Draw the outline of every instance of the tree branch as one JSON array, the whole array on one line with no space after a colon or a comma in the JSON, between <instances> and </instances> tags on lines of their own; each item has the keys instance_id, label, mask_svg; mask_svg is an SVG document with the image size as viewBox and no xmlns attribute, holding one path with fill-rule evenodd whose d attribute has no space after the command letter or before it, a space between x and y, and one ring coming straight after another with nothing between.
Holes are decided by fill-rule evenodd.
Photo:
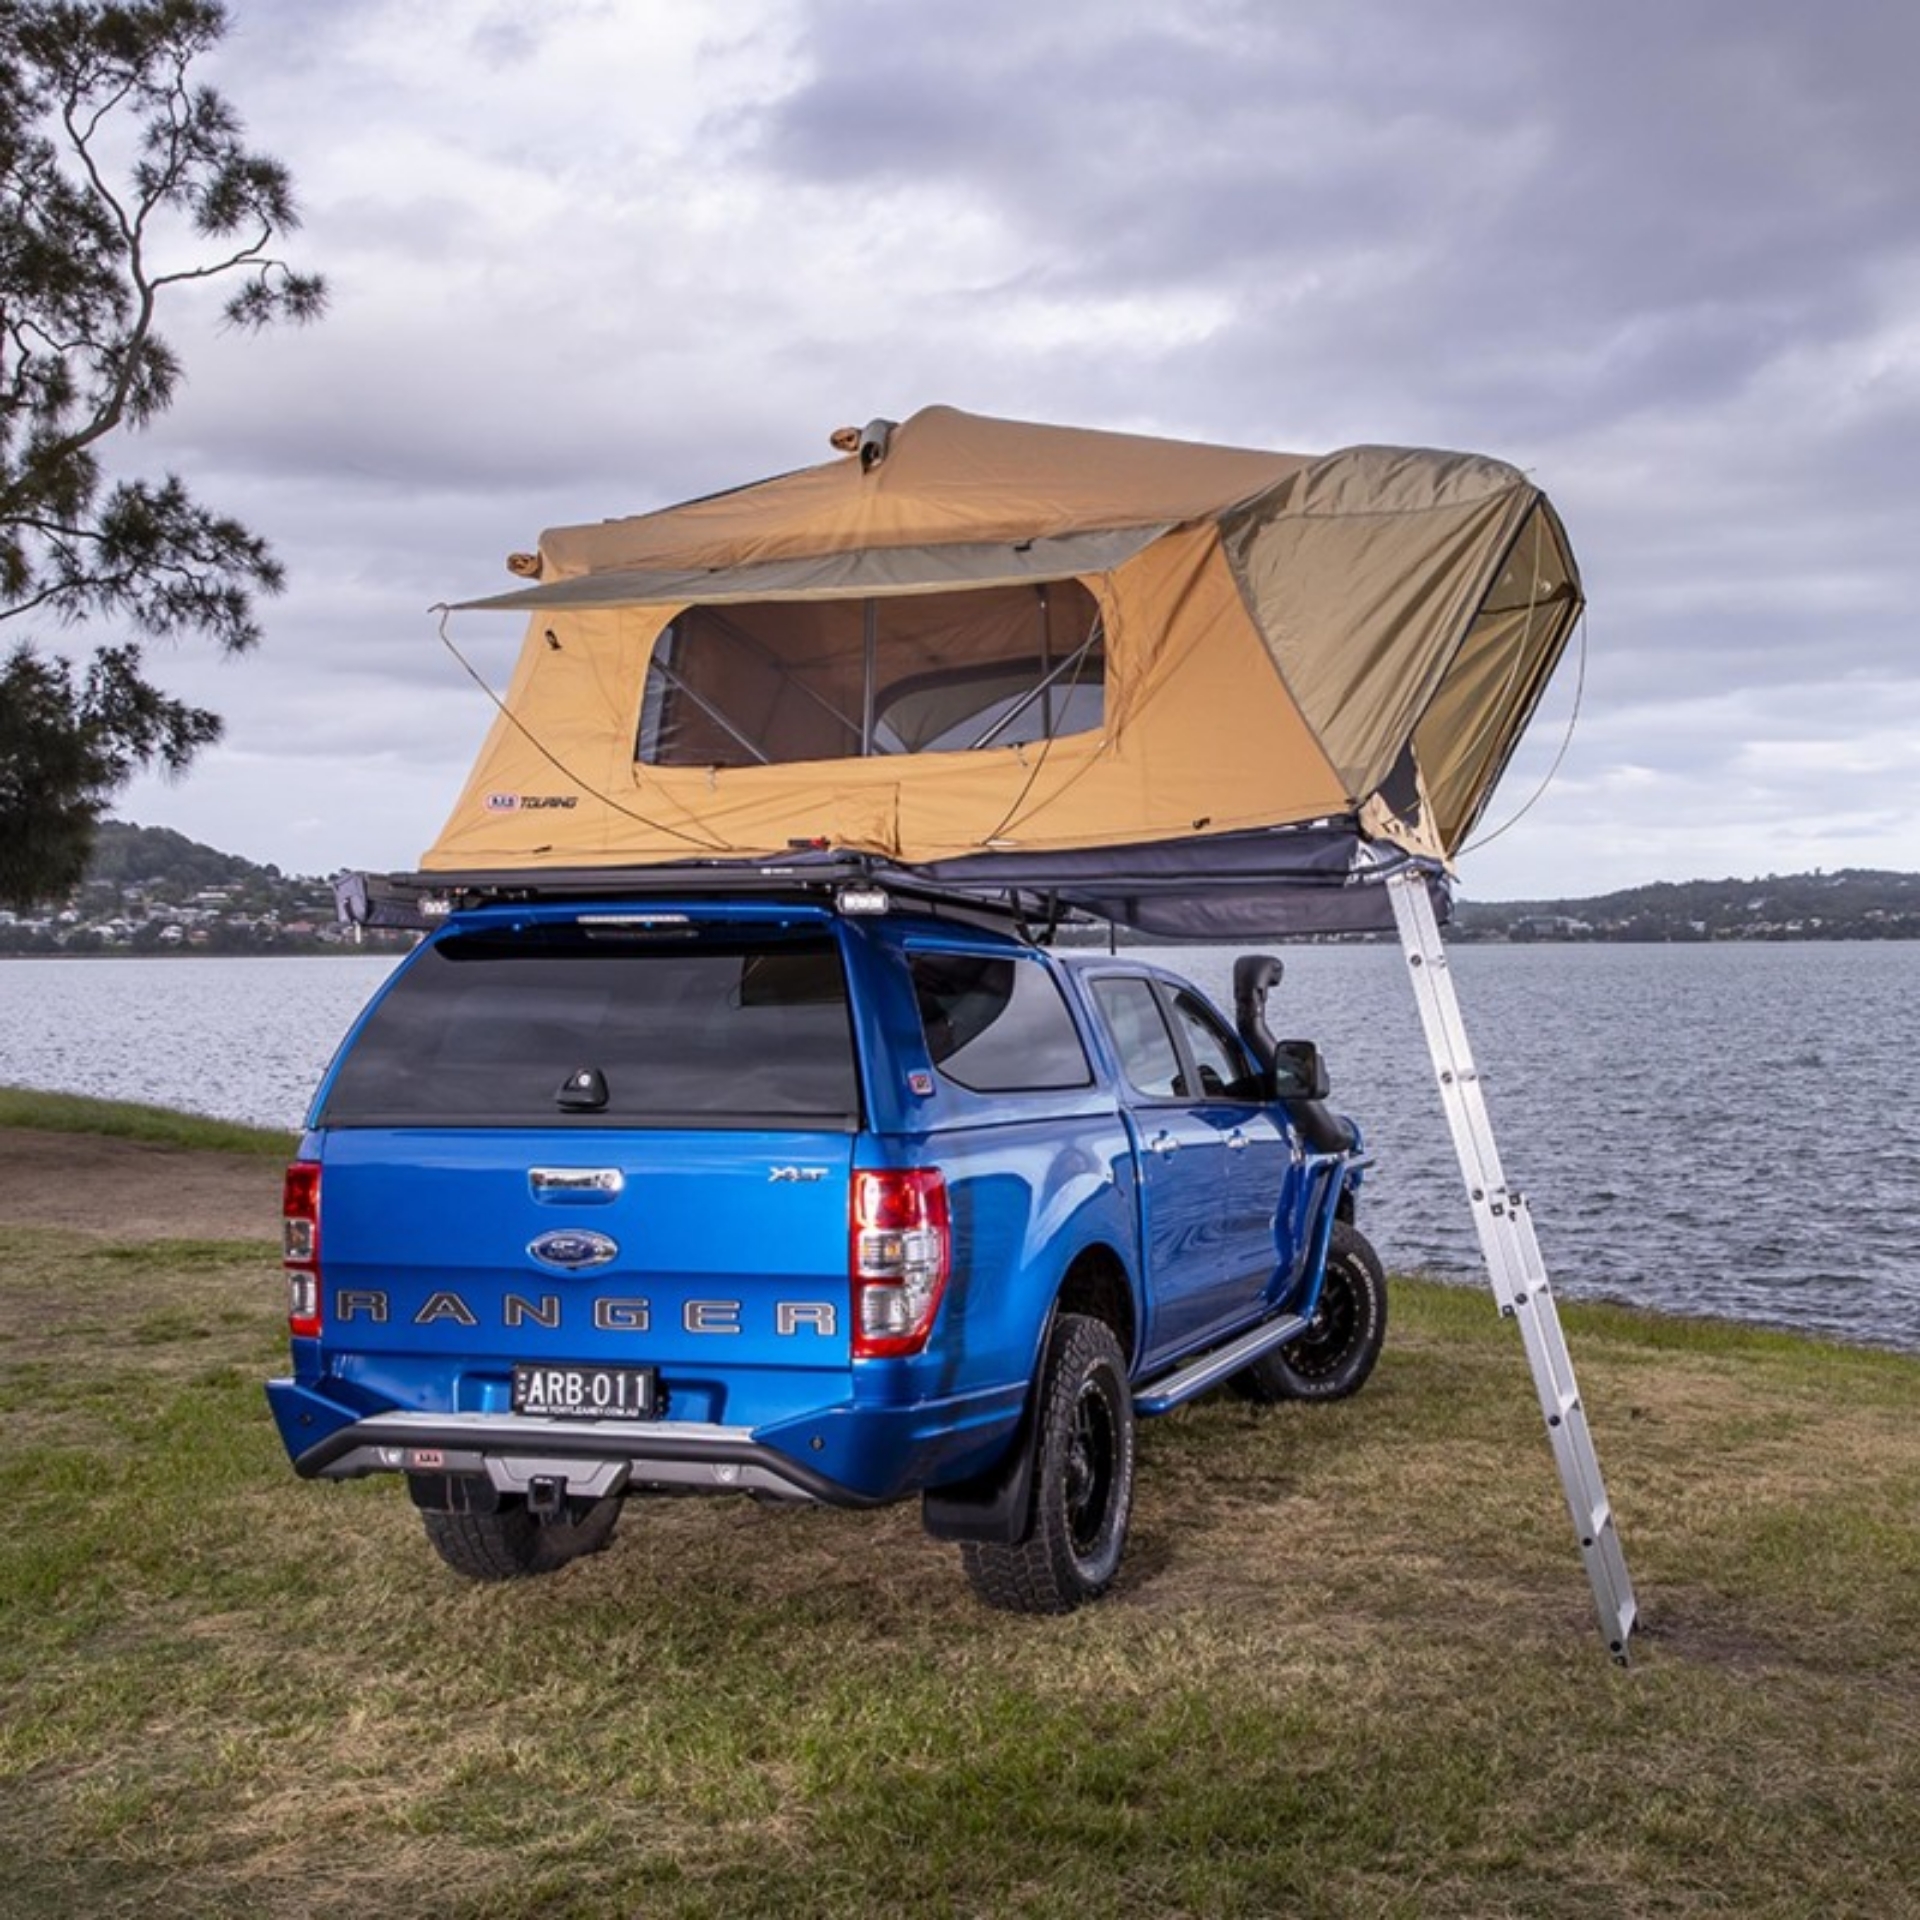
<instances>
[{"instance_id":1,"label":"tree branch","mask_svg":"<svg viewBox=\"0 0 1920 1920\"><path fill-rule=\"evenodd\" d=\"M183 371L156 328L173 290L225 280L238 285L225 305L227 323L252 327L314 318L325 308L325 284L274 255L276 237L299 224L285 167L245 145L241 123L217 91L193 85L194 61L226 33L226 11L212 0L0 0L0 63L11 89L0 102L0 624L115 616L148 633L202 632L233 651L257 640L254 599L280 590L283 574L269 547L239 523L199 508L177 479L103 489L99 452L118 433L166 409ZM123 170L113 163L129 135L135 156Z\"/></svg>"}]
</instances>

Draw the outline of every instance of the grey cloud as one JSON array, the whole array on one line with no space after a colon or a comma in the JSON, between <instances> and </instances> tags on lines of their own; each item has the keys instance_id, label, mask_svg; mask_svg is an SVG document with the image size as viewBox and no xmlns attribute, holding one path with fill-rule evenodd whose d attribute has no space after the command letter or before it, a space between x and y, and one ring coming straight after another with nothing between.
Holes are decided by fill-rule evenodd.
<instances>
[{"instance_id":1,"label":"grey cloud","mask_svg":"<svg viewBox=\"0 0 1920 1920\"><path fill-rule=\"evenodd\" d=\"M903 33L897 11L827 4L816 16L813 76L763 120L761 158L771 171L841 184L941 179L981 194L1023 238L1031 280L1062 298L1189 282L1231 288L1239 313L1228 362L1367 368L1390 389L1436 379L1457 408L1530 428L1735 389L1790 339L1847 337L1867 313L1863 242L1916 233L1910 190L1917 150L1902 77L1919 67L1920 29L1889 9L1849 37L1802 7L1743 7L1738 21L1639 6L1573 11L1489 5L1448 10L1447 32L1410 33L1402 9L1350 8L1309 37L1272 10L1204 10L1208 36L1122 25L1092 11L1040 37L1017 8L976 10ZM1311 302L1290 297L1304 275L1317 282Z\"/></svg>"},{"instance_id":2,"label":"grey cloud","mask_svg":"<svg viewBox=\"0 0 1920 1920\"><path fill-rule=\"evenodd\" d=\"M1260 0L920 8L846 0L729 13L730 48L758 30L768 56L745 81L715 52L690 133L661 175L633 166L633 102L617 81L496 125L460 111L462 77L511 78L578 21L622 21L621 71L643 72L651 7L475 8L447 33L444 71L403 73L382 60L392 1L324 8L251 0L230 46L233 94L269 149L288 152L313 215L301 252L335 275L335 316L302 339L189 346L190 396L160 434L207 500L248 508L294 571L259 659L207 687L232 720L231 744L173 799L196 808L246 790L296 729L324 743L368 829L410 860L450 801L488 712L435 642L426 604L499 585L501 557L549 525L638 511L823 457L830 426L941 400L986 411L1311 450L1364 439L1482 447L1535 470L1566 515L1594 602L1587 696L1573 751L1548 800L1487 857L1522 892L1529 846L1688 871L1686 848L1813 828L1825 794L1836 838L1893 840L1902 824L1821 755L1880 724L1911 688L1919 370L1910 343L1920 283L1920 139L1907 97L1920 61L1920 12L1868 0L1714 9L1464 0L1438 11L1368 0L1334 9ZM368 179L334 157L395 133L439 142L433 177ZM1572 692L1565 668L1495 814L1529 790ZM518 639L513 622L462 618L454 635L498 685Z\"/></svg>"}]
</instances>

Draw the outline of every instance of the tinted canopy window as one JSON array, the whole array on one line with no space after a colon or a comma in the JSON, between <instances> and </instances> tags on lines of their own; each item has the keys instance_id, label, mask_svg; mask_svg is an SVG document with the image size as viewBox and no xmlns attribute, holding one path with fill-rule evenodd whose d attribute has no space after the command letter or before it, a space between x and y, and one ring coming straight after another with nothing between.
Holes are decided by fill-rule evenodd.
<instances>
[{"instance_id":1,"label":"tinted canopy window","mask_svg":"<svg viewBox=\"0 0 1920 1920\"><path fill-rule=\"evenodd\" d=\"M961 751L1013 746L1096 729L1102 724L1104 663L1098 605L1084 584L1072 579L1038 584L840 600L754 602L689 608L657 639L645 686L636 756L643 763L668 766L745 766L906 753Z\"/></svg>"},{"instance_id":2,"label":"tinted canopy window","mask_svg":"<svg viewBox=\"0 0 1920 1920\"><path fill-rule=\"evenodd\" d=\"M973 1091L994 1092L1066 1088L1090 1084L1091 1074L1079 1037L1056 984L1037 961L966 954L915 952L909 960L931 1060L946 1077Z\"/></svg>"},{"instance_id":3,"label":"tinted canopy window","mask_svg":"<svg viewBox=\"0 0 1920 1920\"><path fill-rule=\"evenodd\" d=\"M661 949L621 941L596 945L574 935L541 939L453 938L427 948L381 1001L342 1065L321 1118L331 1125L856 1125L859 1103L844 972L837 946L824 938L767 945L731 941Z\"/></svg>"}]
</instances>

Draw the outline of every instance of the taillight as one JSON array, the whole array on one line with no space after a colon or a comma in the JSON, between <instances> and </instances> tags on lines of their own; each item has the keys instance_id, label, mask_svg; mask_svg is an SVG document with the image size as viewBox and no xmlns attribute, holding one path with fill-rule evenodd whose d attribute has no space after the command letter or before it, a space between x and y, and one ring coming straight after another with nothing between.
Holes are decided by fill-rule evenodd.
<instances>
[{"instance_id":1,"label":"taillight","mask_svg":"<svg viewBox=\"0 0 1920 1920\"><path fill-rule=\"evenodd\" d=\"M287 1167L283 1188L283 1264L286 1271L289 1333L295 1337L318 1338L322 1330L319 1260L320 1250L319 1208L321 1167L316 1163L295 1162Z\"/></svg>"},{"instance_id":2,"label":"taillight","mask_svg":"<svg viewBox=\"0 0 1920 1920\"><path fill-rule=\"evenodd\" d=\"M936 1170L856 1171L851 1188L850 1276L853 1296L853 1352L856 1357L910 1356L925 1347L949 1275L951 1260L950 1216L945 1180Z\"/></svg>"}]
</instances>

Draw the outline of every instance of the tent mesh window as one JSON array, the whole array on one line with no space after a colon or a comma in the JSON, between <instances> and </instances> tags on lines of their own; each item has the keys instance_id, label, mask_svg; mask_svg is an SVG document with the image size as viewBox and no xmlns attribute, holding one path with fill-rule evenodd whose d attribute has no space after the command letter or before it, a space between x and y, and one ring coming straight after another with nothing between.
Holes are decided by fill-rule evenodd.
<instances>
[{"instance_id":1,"label":"tent mesh window","mask_svg":"<svg viewBox=\"0 0 1920 1920\"><path fill-rule=\"evenodd\" d=\"M635 759L655 766L732 767L912 753L1009 748L1100 728L1104 711L1104 650L1098 603L1080 580L922 594L695 606L678 615L656 642L643 693Z\"/></svg>"}]
</instances>

